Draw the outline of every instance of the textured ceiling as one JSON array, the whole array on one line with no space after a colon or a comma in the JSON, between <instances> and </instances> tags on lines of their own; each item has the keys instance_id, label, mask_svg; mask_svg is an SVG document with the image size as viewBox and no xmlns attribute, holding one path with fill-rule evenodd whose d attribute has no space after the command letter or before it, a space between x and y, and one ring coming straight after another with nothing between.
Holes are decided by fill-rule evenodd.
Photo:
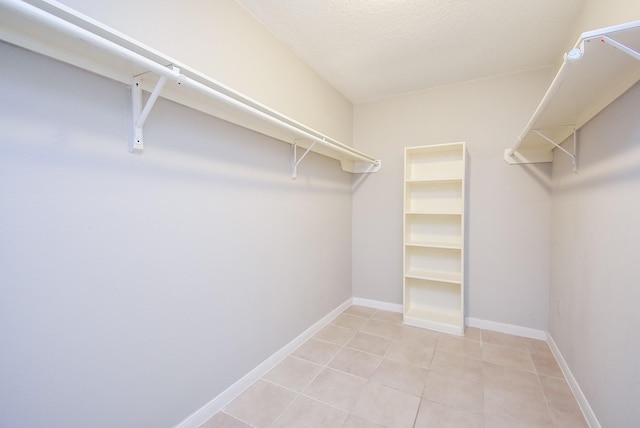
<instances>
[{"instance_id":1,"label":"textured ceiling","mask_svg":"<svg viewBox=\"0 0 640 428\"><path fill-rule=\"evenodd\" d=\"M547 66L557 60L569 32L585 0L236 0L324 78L354 103L460 82Z\"/></svg>"}]
</instances>

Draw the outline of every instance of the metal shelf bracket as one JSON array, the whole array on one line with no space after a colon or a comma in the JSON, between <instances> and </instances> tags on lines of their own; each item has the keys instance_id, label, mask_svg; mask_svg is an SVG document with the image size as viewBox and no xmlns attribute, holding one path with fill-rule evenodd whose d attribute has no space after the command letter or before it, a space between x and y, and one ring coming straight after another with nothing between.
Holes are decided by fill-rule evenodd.
<instances>
[{"instance_id":1,"label":"metal shelf bracket","mask_svg":"<svg viewBox=\"0 0 640 428\"><path fill-rule=\"evenodd\" d=\"M572 161L572 165L574 173L577 173L577 162L576 158L577 150L577 137L576 128L577 127L573 126L573 154L564 148L558 143L548 137L538 130L531 130L541 137L550 143L556 148L560 150L566 154L570 157Z\"/></svg>"},{"instance_id":2,"label":"metal shelf bracket","mask_svg":"<svg viewBox=\"0 0 640 428\"><path fill-rule=\"evenodd\" d=\"M292 174L292 178L294 181L297 177L297 168L300 163L304 158L311 150L316 143L314 140L312 143L300 157L298 160L297 155L297 140L292 145L292 157L291 164Z\"/></svg>"},{"instance_id":3,"label":"metal shelf bracket","mask_svg":"<svg viewBox=\"0 0 640 428\"><path fill-rule=\"evenodd\" d=\"M142 105L142 87L143 75L134 76L131 90L132 108L132 124L133 128L129 148L129 152L142 152L144 148L143 139L143 132L144 124L156 101L168 79L165 75L161 75L144 107ZM178 67L171 66L172 71L178 76L176 82L180 85L182 76Z\"/></svg>"}]
</instances>

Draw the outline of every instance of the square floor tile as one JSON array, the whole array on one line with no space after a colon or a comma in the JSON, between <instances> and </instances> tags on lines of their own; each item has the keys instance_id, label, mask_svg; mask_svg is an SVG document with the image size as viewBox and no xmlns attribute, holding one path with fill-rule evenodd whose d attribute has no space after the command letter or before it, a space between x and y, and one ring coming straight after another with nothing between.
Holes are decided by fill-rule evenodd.
<instances>
[{"instance_id":1,"label":"square floor tile","mask_svg":"<svg viewBox=\"0 0 640 428\"><path fill-rule=\"evenodd\" d=\"M372 308L363 306L353 305L352 305L343 312L343 313L367 318L371 318L377 311L377 309Z\"/></svg>"},{"instance_id":2,"label":"square floor tile","mask_svg":"<svg viewBox=\"0 0 640 428\"><path fill-rule=\"evenodd\" d=\"M422 396L428 374L427 369L422 368L412 365L391 360L384 358L375 373L371 376L370 381L378 383L418 397Z\"/></svg>"},{"instance_id":3,"label":"square floor tile","mask_svg":"<svg viewBox=\"0 0 640 428\"><path fill-rule=\"evenodd\" d=\"M262 380L258 380L229 404L224 410L228 414L257 427L269 427L276 419L293 401L299 394Z\"/></svg>"},{"instance_id":4,"label":"square floor tile","mask_svg":"<svg viewBox=\"0 0 640 428\"><path fill-rule=\"evenodd\" d=\"M342 313L337 317L333 320L332 324L351 329L358 330L364 326L369 320L369 318L360 316L353 315L346 313Z\"/></svg>"},{"instance_id":5,"label":"square floor tile","mask_svg":"<svg viewBox=\"0 0 640 428\"><path fill-rule=\"evenodd\" d=\"M395 340L391 343L385 354L386 358L400 362L411 364L424 368L429 368L435 347L435 338L434 343L430 346L420 342L421 341L405 340L403 341Z\"/></svg>"},{"instance_id":6,"label":"square floor tile","mask_svg":"<svg viewBox=\"0 0 640 428\"><path fill-rule=\"evenodd\" d=\"M325 368L303 392L303 394L350 413L353 408L360 395L367 383L367 381L361 378L339 371L329 368Z\"/></svg>"},{"instance_id":7,"label":"square floor tile","mask_svg":"<svg viewBox=\"0 0 640 428\"><path fill-rule=\"evenodd\" d=\"M433 402L427 400L423 400L420 407L414 427L417 428L483 428L483 415L469 412L462 409L457 409Z\"/></svg>"},{"instance_id":8,"label":"square floor tile","mask_svg":"<svg viewBox=\"0 0 640 428\"><path fill-rule=\"evenodd\" d=\"M553 356L549 357L542 356L538 355L531 355L535 368L538 374L543 375L564 379L564 376L556 360Z\"/></svg>"},{"instance_id":9,"label":"square floor tile","mask_svg":"<svg viewBox=\"0 0 640 428\"><path fill-rule=\"evenodd\" d=\"M483 344L482 349L482 357L483 361L510 368L531 372L535 372L535 368L531 357L528 351L519 351L514 349L491 345L487 344Z\"/></svg>"},{"instance_id":10,"label":"square floor tile","mask_svg":"<svg viewBox=\"0 0 640 428\"><path fill-rule=\"evenodd\" d=\"M300 392L318 375L323 368L323 366L304 359L298 358L294 356L287 357L263 377L263 379L295 391Z\"/></svg>"},{"instance_id":11,"label":"square floor tile","mask_svg":"<svg viewBox=\"0 0 640 428\"><path fill-rule=\"evenodd\" d=\"M327 405L320 402L304 396L300 396L292 403L276 421L272 426L274 428L290 428L294 427L315 428L331 428L340 427L345 421L348 415L346 412Z\"/></svg>"},{"instance_id":12,"label":"square floor tile","mask_svg":"<svg viewBox=\"0 0 640 428\"><path fill-rule=\"evenodd\" d=\"M391 339L362 332L358 332L348 343L346 346L350 348L356 349L361 351L381 356L384 355L387 349L391 343Z\"/></svg>"},{"instance_id":13,"label":"square floor tile","mask_svg":"<svg viewBox=\"0 0 640 428\"><path fill-rule=\"evenodd\" d=\"M540 381L550 409L552 418L557 427L588 428L588 425L577 403L573 394L565 380L552 377L540 376Z\"/></svg>"},{"instance_id":14,"label":"square floor tile","mask_svg":"<svg viewBox=\"0 0 640 428\"><path fill-rule=\"evenodd\" d=\"M402 324L403 320L403 314L395 312L379 310L371 317L376 320L381 321L388 322L396 324Z\"/></svg>"},{"instance_id":15,"label":"square floor tile","mask_svg":"<svg viewBox=\"0 0 640 428\"><path fill-rule=\"evenodd\" d=\"M518 421L522 425L526 423L535 426L553 426L550 412L537 375L532 373L485 364L484 370L485 382L485 414L488 420L495 424L511 421Z\"/></svg>"},{"instance_id":16,"label":"square floor tile","mask_svg":"<svg viewBox=\"0 0 640 428\"><path fill-rule=\"evenodd\" d=\"M370 421L387 427L400 428L411 428L415 420L420 403L420 398L396 390L376 383L369 383L363 391L353 410L354 414Z\"/></svg>"},{"instance_id":17,"label":"square floor tile","mask_svg":"<svg viewBox=\"0 0 640 428\"><path fill-rule=\"evenodd\" d=\"M343 346L347 343L353 338L357 331L355 330L330 324L322 329L312 337L315 339L335 344L339 346Z\"/></svg>"},{"instance_id":18,"label":"square floor tile","mask_svg":"<svg viewBox=\"0 0 640 428\"><path fill-rule=\"evenodd\" d=\"M211 418L206 422L198 428L251 428L251 426L221 411L220 411Z\"/></svg>"},{"instance_id":19,"label":"square floor tile","mask_svg":"<svg viewBox=\"0 0 640 428\"><path fill-rule=\"evenodd\" d=\"M314 339L310 339L293 352L292 355L317 363L321 365L325 365L334 358L336 354L340 351L341 347L334 344Z\"/></svg>"},{"instance_id":20,"label":"square floor tile","mask_svg":"<svg viewBox=\"0 0 640 428\"><path fill-rule=\"evenodd\" d=\"M427 381L423 393L423 398L432 401L451 407L467 411L473 413L482 414L484 410L484 389L482 377L467 376L463 372L447 371L439 371L429 370Z\"/></svg>"},{"instance_id":21,"label":"square floor tile","mask_svg":"<svg viewBox=\"0 0 640 428\"><path fill-rule=\"evenodd\" d=\"M471 358L482 359L482 350L480 342L475 341L449 335L442 334L438 337L436 349L450 354L463 356Z\"/></svg>"},{"instance_id":22,"label":"square floor tile","mask_svg":"<svg viewBox=\"0 0 640 428\"><path fill-rule=\"evenodd\" d=\"M518 336L497 332L486 330L481 330L481 336L483 345L488 344L496 346L504 347L516 350L523 352L528 352L527 344L525 338Z\"/></svg>"},{"instance_id":23,"label":"square floor tile","mask_svg":"<svg viewBox=\"0 0 640 428\"><path fill-rule=\"evenodd\" d=\"M531 355L537 355L545 357L553 357L553 354L547 342L543 340L541 340L530 338L525 338L526 345Z\"/></svg>"},{"instance_id":24,"label":"square floor tile","mask_svg":"<svg viewBox=\"0 0 640 428\"><path fill-rule=\"evenodd\" d=\"M343 348L328 365L329 367L367 379L374 373L382 361L382 357L349 348Z\"/></svg>"},{"instance_id":25,"label":"square floor tile","mask_svg":"<svg viewBox=\"0 0 640 428\"><path fill-rule=\"evenodd\" d=\"M371 334L388 338L394 338L397 334L401 326L401 325L394 323L375 319L375 315L374 318L370 319L361 329L361 331Z\"/></svg>"},{"instance_id":26,"label":"square floor tile","mask_svg":"<svg viewBox=\"0 0 640 428\"><path fill-rule=\"evenodd\" d=\"M380 425L375 424L357 416L351 414L347 419L342 427L343 428L386 428Z\"/></svg>"}]
</instances>

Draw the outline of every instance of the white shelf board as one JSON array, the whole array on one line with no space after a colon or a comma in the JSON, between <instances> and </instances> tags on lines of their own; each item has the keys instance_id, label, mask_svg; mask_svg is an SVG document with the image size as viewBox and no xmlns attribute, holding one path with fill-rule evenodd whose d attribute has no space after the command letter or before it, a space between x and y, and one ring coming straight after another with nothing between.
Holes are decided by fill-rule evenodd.
<instances>
[{"instance_id":1,"label":"white shelf board","mask_svg":"<svg viewBox=\"0 0 640 428\"><path fill-rule=\"evenodd\" d=\"M463 178L462 176L451 176L449 177L439 177L420 179L407 179L406 182L407 184L416 183L449 183L462 182Z\"/></svg>"},{"instance_id":2,"label":"white shelf board","mask_svg":"<svg viewBox=\"0 0 640 428\"><path fill-rule=\"evenodd\" d=\"M450 272L432 271L426 270L410 269L405 273L405 277L409 278L434 281L448 283L457 284L461 284L462 280L462 276L460 273Z\"/></svg>"},{"instance_id":3,"label":"white shelf board","mask_svg":"<svg viewBox=\"0 0 640 428\"><path fill-rule=\"evenodd\" d=\"M579 129L612 102L640 80L640 61L622 50L602 41L603 36L608 37L640 53L640 20L629 23L584 33L580 37L575 46L584 50L582 58L574 62L565 59L554 80L514 146L505 150L505 160L510 164L551 162L555 146L537 134L536 130L560 144L573 134L574 128Z\"/></svg>"},{"instance_id":4,"label":"white shelf board","mask_svg":"<svg viewBox=\"0 0 640 428\"><path fill-rule=\"evenodd\" d=\"M437 248L452 249L462 249L462 244L461 239L455 240L429 239L424 239L419 241L413 240L408 240L404 245L411 247Z\"/></svg>"},{"instance_id":5,"label":"white shelf board","mask_svg":"<svg viewBox=\"0 0 640 428\"><path fill-rule=\"evenodd\" d=\"M185 65L109 27L59 3L45 0L0 0L0 40L7 42L126 84L131 85L134 76L143 76L142 88L148 92L152 91L159 76L153 71L175 65L191 84L179 85L175 82L168 82L160 96L276 139L305 148L310 146L312 140L308 136L319 140L320 144L315 144L311 151L339 160L344 170L350 172L374 172L380 168L380 161L292 119ZM202 86L221 96L217 99L192 88Z\"/></svg>"},{"instance_id":6,"label":"white shelf board","mask_svg":"<svg viewBox=\"0 0 640 428\"><path fill-rule=\"evenodd\" d=\"M463 215L462 210L449 210L443 209L445 210L439 210L434 209L430 210L411 210L405 211L405 215Z\"/></svg>"}]
</instances>

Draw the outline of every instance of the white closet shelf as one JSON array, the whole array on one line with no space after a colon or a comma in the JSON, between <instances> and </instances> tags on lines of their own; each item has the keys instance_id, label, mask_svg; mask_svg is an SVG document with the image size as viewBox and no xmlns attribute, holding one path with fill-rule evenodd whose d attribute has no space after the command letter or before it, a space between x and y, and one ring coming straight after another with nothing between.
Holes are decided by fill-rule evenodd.
<instances>
[{"instance_id":1,"label":"white closet shelf","mask_svg":"<svg viewBox=\"0 0 640 428\"><path fill-rule=\"evenodd\" d=\"M381 161L327 136L258 102L186 65L181 64L173 59L57 2L46 0L0 0L0 39L10 43L73 65L105 77L133 86L134 126L129 150L142 149L142 127L157 95L268 136L340 161L343 170L353 173L375 172L380 169ZM135 89L149 91L152 95L145 106L137 105L141 109L136 113ZM294 177L298 164L307 152L298 157L293 149L292 158L292 173Z\"/></svg>"},{"instance_id":2,"label":"white closet shelf","mask_svg":"<svg viewBox=\"0 0 640 428\"><path fill-rule=\"evenodd\" d=\"M513 147L505 150L505 161L512 164L551 162L553 158L553 150L568 138L601 111L640 80L640 20L628 23L583 33L572 50L564 55L564 60L551 84L537 108ZM573 159L574 170L576 170L575 145L573 153L560 146L560 149Z\"/></svg>"}]
</instances>

